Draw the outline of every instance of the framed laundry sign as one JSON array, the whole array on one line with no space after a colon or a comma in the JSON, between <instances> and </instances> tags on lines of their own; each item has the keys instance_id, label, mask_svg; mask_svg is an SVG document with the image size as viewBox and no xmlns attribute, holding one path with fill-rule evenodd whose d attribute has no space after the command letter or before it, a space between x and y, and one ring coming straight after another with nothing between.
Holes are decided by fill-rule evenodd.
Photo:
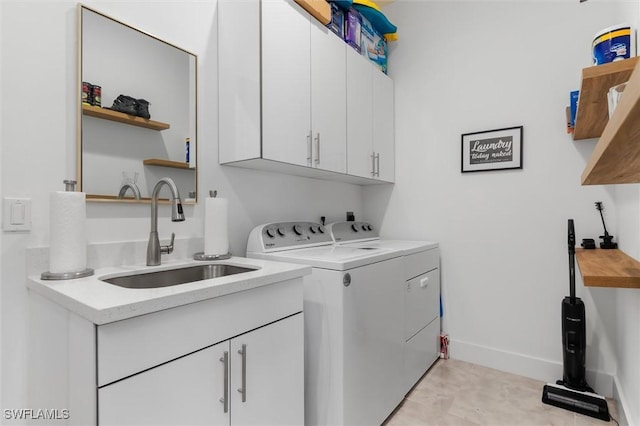
<instances>
[{"instance_id":1,"label":"framed laundry sign","mask_svg":"<svg viewBox=\"0 0 640 426\"><path fill-rule=\"evenodd\" d=\"M514 127L463 134L461 138L461 173L467 172L486 171L509 169L521 169L523 161L522 151L523 137L523 126Z\"/></svg>"}]
</instances>

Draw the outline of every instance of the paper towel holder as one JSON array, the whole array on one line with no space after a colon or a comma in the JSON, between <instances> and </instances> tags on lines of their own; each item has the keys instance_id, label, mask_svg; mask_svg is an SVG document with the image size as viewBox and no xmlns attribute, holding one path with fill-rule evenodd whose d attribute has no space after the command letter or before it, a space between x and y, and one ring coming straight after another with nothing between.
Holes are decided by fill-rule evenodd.
<instances>
[{"instance_id":1,"label":"paper towel holder","mask_svg":"<svg viewBox=\"0 0 640 426\"><path fill-rule=\"evenodd\" d=\"M90 276L94 274L94 270L90 268L86 268L85 270L77 272L56 273L48 272L44 272L40 275L42 280L63 280L81 278Z\"/></svg>"},{"instance_id":2,"label":"paper towel holder","mask_svg":"<svg viewBox=\"0 0 640 426\"><path fill-rule=\"evenodd\" d=\"M47 271L41 274L41 280L63 280L81 278L93 275L95 271L91 268L85 268L84 270L75 272L67 272L55 273ZM65 188L65 192L75 192L75 187L77 183L75 180L64 180Z\"/></svg>"},{"instance_id":3,"label":"paper towel holder","mask_svg":"<svg viewBox=\"0 0 640 426\"><path fill-rule=\"evenodd\" d=\"M194 260L201 261L207 261L226 260L231 258L232 254L229 252L225 254L204 254L204 252L198 252L193 255ZM216 199L218 190L209 190L209 196Z\"/></svg>"}]
</instances>

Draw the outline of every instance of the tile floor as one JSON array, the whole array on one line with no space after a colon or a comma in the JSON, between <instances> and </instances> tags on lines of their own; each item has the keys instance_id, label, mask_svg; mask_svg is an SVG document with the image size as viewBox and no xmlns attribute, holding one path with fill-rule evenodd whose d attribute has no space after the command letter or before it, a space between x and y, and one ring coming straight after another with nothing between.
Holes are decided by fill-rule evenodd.
<instances>
[{"instance_id":1,"label":"tile floor","mask_svg":"<svg viewBox=\"0 0 640 426\"><path fill-rule=\"evenodd\" d=\"M438 361L414 388L398 408L385 422L385 426L426 425L562 425L581 426L592 425L596 426L615 425L613 421L608 423L603 421L544 404L541 401L543 382L457 360L450 359ZM609 409L612 416L618 419L615 401L608 400Z\"/></svg>"}]
</instances>

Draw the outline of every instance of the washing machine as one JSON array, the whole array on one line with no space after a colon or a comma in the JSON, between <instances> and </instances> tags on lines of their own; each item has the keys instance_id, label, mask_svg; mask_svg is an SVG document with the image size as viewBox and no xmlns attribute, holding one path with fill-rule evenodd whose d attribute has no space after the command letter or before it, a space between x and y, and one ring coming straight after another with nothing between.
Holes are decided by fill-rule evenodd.
<instances>
[{"instance_id":1,"label":"washing machine","mask_svg":"<svg viewBox=\"0 0 640 426\"><path fill-rule=\"evenodd\" d=\"M405 277L403 269L405 264L401 251L378 247L351 247L335 244L329 231L319 223L300 221L263 224L253 229L248 238L247 257L310 265L313 273L304 278L305 366L305 425L374 425L383 423L401 401L406 393L403 373L406 340L404 336L403 311L405 303L403 284Z\"/></svg>"},{"instance_id":2,"label":"washing machine","mask_svg":"<svg viewBox=\"0 0 640 426\"><path fill-rule=\"evenodd\" d=\"M441 329L440 312L440 270L439 266L440 256L439 246L436 242L381 239L376 228L371 223L352 221L330 223L327 227L335 244L345 248L379 249L396 251L402 255L403 271L403 317L404 321L403 372L403 386L407 393L440 356L440 333Z\"/></svg>"}]
</instances>

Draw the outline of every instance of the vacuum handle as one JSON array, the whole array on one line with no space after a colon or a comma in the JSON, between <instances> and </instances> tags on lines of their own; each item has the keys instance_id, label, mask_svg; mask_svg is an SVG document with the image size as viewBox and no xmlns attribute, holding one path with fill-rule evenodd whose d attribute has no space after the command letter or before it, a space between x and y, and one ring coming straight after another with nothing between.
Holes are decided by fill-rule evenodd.
<instances>
[{"instance_id":1,"label":"vacuum handle","mask_svg":"<svg viewBox=\"0 0 640 426\"><path fill-rule=\"evenodd\" d=\"M573 219L568 219L568 241L569 261L570 295L571 300L575 300L575 246L575 234L574 223Z\"/></svg>"},{"instance_id":2,"label":"vacuum handle","mask_svg":"<svg viewBox=\"0 0 640 426\"><path fill-rule=\"evenodd\" d=\"M575 248L576 240L575 236L574 223L573 219L569 219L568 222L568 248L570 253L575 253Z\"/></svg>"}]
</instances>

